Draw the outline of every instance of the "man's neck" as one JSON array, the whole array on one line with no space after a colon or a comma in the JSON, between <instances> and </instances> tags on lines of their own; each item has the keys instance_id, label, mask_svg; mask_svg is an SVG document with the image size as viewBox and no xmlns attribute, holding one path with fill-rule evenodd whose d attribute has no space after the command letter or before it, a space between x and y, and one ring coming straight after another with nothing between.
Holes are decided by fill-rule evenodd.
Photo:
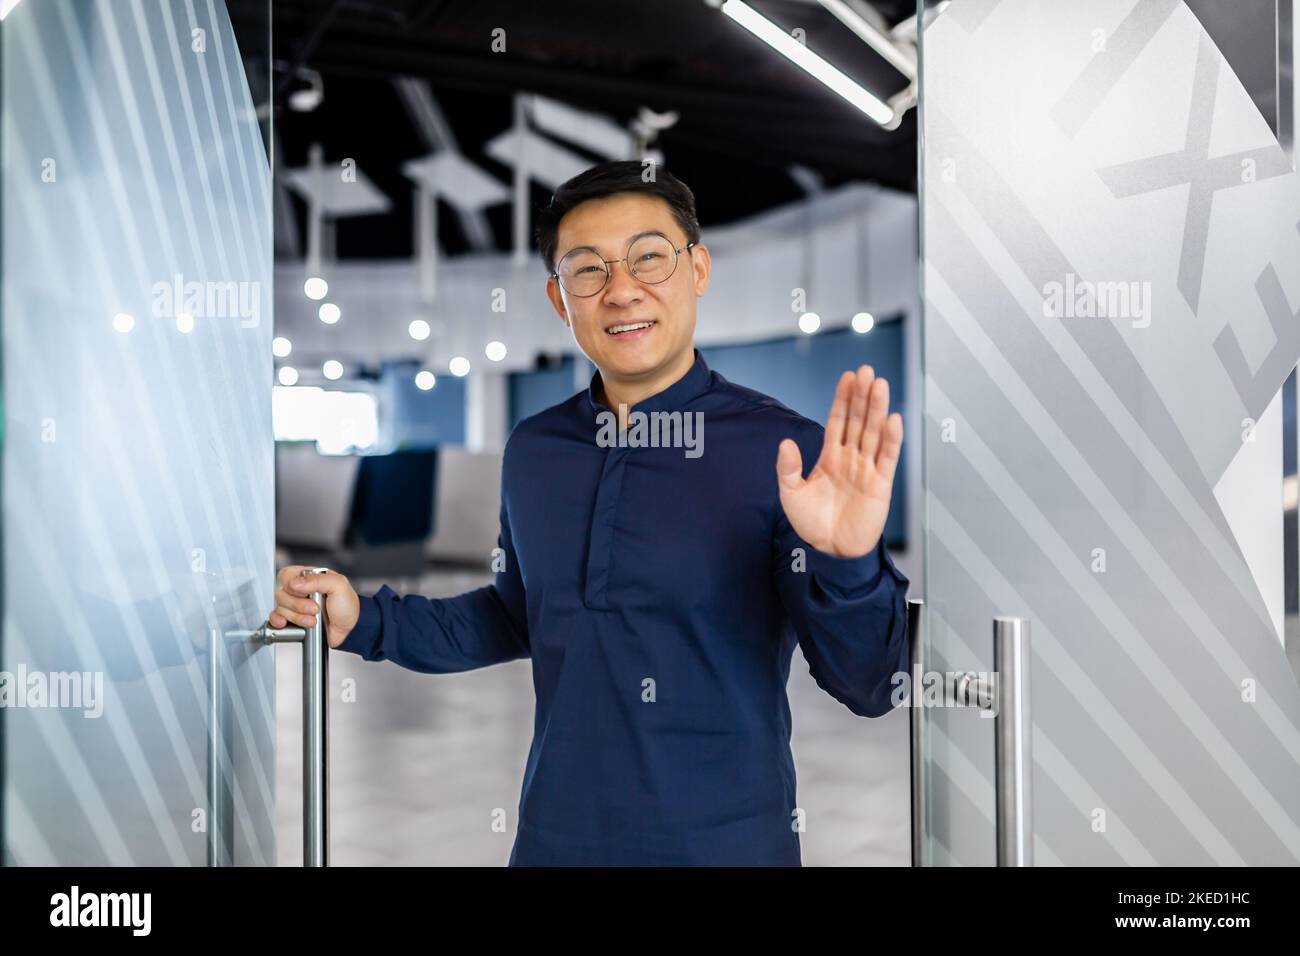
<instances>
[{"instance_id":1,"label":"man's neck","mask_svg":"<svg viewBox=\"0 0 1300 956\"><path fill-rule=\"evenodd\" d=\"M692 369L695 359L693 346L671 366L656 374L653 378L628 380L607 377L603 369L600 375L602 395L598 396L606 407L619 414L619 428L624 431L627 426L627 415L635 405L663 391L684 377Z\"/></svg>"}]
</instances>

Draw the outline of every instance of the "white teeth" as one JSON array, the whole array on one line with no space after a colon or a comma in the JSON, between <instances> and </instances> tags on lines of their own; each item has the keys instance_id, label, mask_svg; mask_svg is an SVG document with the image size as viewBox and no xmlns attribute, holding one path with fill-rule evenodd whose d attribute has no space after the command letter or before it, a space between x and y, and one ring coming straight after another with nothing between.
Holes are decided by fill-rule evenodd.
<instances>
[{"instance_id":1,"label":"white teeth","mask_svg":"<svg viewBox=\"0 0 1300 956\"><path fill-rule=\"evenodd\" d=\"M622 332L646 328L653 324L652 322L639 323L609 327L606 331L611 334L618 334Z\"/></svg>"}]
</instances>

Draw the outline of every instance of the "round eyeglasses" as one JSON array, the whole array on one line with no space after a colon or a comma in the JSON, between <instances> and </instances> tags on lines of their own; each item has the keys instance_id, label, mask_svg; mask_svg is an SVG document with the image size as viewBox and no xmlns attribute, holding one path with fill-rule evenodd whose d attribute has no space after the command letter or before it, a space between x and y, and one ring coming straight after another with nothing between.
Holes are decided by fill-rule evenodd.
<instances>
[{"instance_id":1,"label":"round eyeglasses","mask_svg":"<svg viewBox=\"0 0 1300 956\"><path fill-rule=\"evenodd\" d=\"M598 293L605 287L611 275L611 264L623 261L633 276L643 283L656 284L666 281L675 271L679 253L689 250L698 243L692 240L681 247L675 247L670 239L660 233L650 233L639 237L633 241L623 259L605 260L591 248L580 248L572 250L563 257L552 274L569 294L579 297L589 297Z\"/></svg>"}]
</instances>

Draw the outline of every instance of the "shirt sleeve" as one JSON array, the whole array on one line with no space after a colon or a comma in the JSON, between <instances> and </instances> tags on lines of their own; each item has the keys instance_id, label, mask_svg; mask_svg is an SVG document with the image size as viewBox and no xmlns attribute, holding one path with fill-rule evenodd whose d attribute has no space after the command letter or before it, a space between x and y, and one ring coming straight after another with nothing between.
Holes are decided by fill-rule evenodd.
<instances>
[{"instance_id":1,"label":"shirt sleeve","mask_svg":"<svg viewBox=\"0 0 1300 956\"><path fill-rule=\"evenodd\" d=\"M895 674L908 671L910 662L906 606L908 579L895 567L882 538L874 550L859 558L840 558L815 549L802 540L793 529L778 502L778 517L774 539L773 569L779 594L816 684L858 716L879 717L891 711ZM815 443L800 441L806 475L811 469L821 448L820 429Z\"/></svg>"},{"instance_id":2,"label":"shirt sleeve","mask_svg":"<svg viewBox=\"0 0 1300 956\"><path fill-rule=\"evenodd\" d=\"M415 595L400 596L385 584L372 596L360 596L360 614L357 624L337 649L356 653L368 661L388 660L410 670L428 673L459 672L530 656L524 587L511 535L504 495L500 511L499 552L492 557L499 563L493 583L455 597L438 599Z\"/></svg>"}]
</instances>

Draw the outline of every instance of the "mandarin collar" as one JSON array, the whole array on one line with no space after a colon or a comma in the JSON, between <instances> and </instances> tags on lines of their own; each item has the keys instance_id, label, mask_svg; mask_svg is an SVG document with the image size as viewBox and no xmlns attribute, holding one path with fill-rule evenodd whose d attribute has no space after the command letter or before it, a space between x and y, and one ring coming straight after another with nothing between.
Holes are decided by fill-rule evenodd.
<instances>
[{"instance_id":1,"label":"mandarin collar","mask_svg":"<svg viewBox=\"0 0 1300 956\"><path fill-rule=\"evenodd\" d=\"M698 348L693 348L694 363L685 375L663 390L640 401L629 410L646 412L679 410L694 399L708 391L711 379L711 372ZM597 397L600 374L598 369L592 376L586 394L586 402L593 415L606 411L616 411L601 404Z\"/></svg>"}]
</instances>

